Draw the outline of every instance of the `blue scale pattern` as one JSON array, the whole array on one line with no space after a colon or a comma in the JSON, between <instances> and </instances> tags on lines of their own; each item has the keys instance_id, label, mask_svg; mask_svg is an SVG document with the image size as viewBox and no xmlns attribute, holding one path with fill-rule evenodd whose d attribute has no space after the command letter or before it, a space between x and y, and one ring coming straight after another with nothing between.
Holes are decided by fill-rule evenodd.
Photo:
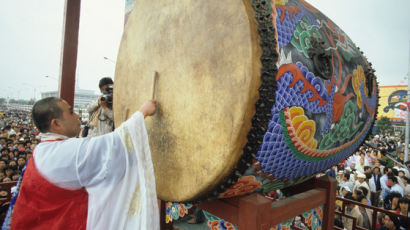
<instances>
[{"instance_id":1,"label":"blue scale pattern","mask_svg":"<svg viewBox=\"0 0 410 230\"><path fill-rule=\"evenodd\" d=\"M357 148L367 135L362 135L357 142L349 147L339 154L326 160L314 162L305 161L296 158L285 142L279 118L279 112L287 107L296 106L300 106L313 113L325 113L331 115L326 117L326 123L330 128L332 117L332 109L334 93L334 88L332 88L328 103L321 107L318 106L319 102L318 100L311 102L307 101L313 94L309 90L303 94L297 93L303 89L303 81L298 82L291 88L287 87L293 81L293 76L289 71L282 76L277 83L276 102L272 109L272 118L269 123L267 132L265 133L263 142L258 151L256 158L261 164L263 172L272 173L277 178L287 178L291 179L303 176L309 176L317 172L325 169L341 161ZM310 82L316 79L302 64L297 63L298 66ZM372 99L370 99L372 106L375 105L377 96L376 94ZM369 131L370 125L365 132L366 133Z\"/></svg>"},{"instance_id":2,"label":"blue scale pattern","mask_svg":"<svg viewBox=\"0 0 410 230\"><path fill-rule=\"evenodd\" d=\"M303 16L301 12L300 12L295 15L294 14L291 20L290 17L289 12L285 10L285 19L281 22L280 18L283 13L281 9L277 8L276 7L277 12L276 23L276 27L278 35L278 39L279 47L281 48L287 45L291 40L293 36L293 32L295 28L298 24L302 17Z\"/></svg>"}]
</instances>

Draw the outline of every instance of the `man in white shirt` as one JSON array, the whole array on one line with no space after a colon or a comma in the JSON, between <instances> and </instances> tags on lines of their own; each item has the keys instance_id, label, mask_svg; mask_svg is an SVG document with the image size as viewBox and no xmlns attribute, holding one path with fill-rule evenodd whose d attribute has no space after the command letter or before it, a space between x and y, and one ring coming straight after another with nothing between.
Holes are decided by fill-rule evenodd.
<instances>
[{"instance_id":1,"label":"man in white shirt","mask_svg":"<svg viewBox=\"0 0 410 230\"><path fill-rule=\"evenodd\" d=\"M46 98L39 101L34 105L32 114L34 123L41 132L42 141L36 148L32 157L26 167L15 205L9 212L2 228L21 229L132 229L159 229L159 217L155 186L155 178L151 159L147 133L145 128L144 117L154 115L156 108L155 100L148 101L126 121L113 132L95 138L74 138L80 133L80 124L79 117L65 101L58 98Z\"/></svg>"},{"instance_id":2,"label":"man in white shirt","mask_svg":"<svg viewBox=\"0 0 410 230\"><path fill-rule=\"evenodd\" d=\"M368 191L370 191L370 189L366 181L366 175L362 173L358 173L357 177L357 181L356 181L354 186L353 191L355 191L360 187L362 186L366 188L367 190ZM367 197L369 200L370 198L370 193L368 192Z\"/></svg>"},{"instance_id":3,"label":"man in white shirt","mask_svg":"<svg viewBox=\"0 0 410 230\"><path fill-rule=\"evenodd\" d=\"M403 198L404 194L404 190L403 187L399 185L397 177L393 176L388 178L388 184L392 186L391 187L390 192L396 192L400 193Z\"/></svg>"},{"instance_id":4,"label":"man in white shirt","mask_svg":"<svg viewBox=\"0 0 410 230\"><path fill-rule=\"evenodd\" d=\"M381 200L384 200L390 192L390 189L388 185L387 186L388 181L388 177L387 175L389 172L389 168L391 171L391 168L387 167L385 167L383 171L383 175L380 179L380 183L382 191L381 194Z\"/></svg>"},{"instance_id":5,"label":"man in white shirt","mask_svg":"<svg viewBox=\"0 0 410 230\"><path fill-rule=\"evenodd\" d=\"M353 192L353 189L354 185L350 180L350 178L351 174L349 173L345 173L343 177L342 182L340 186L343 187L348 187L349 189L349 191Z\"/></svg>"}]
</instances>

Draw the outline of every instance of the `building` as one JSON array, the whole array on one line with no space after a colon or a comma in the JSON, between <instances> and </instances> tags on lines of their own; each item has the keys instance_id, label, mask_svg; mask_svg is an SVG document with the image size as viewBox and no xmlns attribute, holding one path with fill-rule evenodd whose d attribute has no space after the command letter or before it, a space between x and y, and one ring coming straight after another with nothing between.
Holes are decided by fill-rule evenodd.
<instances>
[{"instance_id":1,"label":"building","mask_svg":"<svg viewBox=\"0 0 410 230\"><path fill-rule=\"evenodd\" d=\"M80 89L76 87L74 97L74 106L75 108L84 109L86 108L88 104L97 99L99 95L95 93L96 92L92 90L88 90ZM52 97L56 97L58 96L58 92L56 91L48 91L46 92L42 92L41 94L41 98Z\"/></svg>"}]
</instances>

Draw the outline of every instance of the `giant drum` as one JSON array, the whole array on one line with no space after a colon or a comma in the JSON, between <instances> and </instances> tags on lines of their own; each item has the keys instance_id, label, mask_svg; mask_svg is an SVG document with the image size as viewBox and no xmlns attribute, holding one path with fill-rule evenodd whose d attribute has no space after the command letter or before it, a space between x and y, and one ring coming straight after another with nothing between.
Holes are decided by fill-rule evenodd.
<instances>
[{"instance_id":1,"label":"giant drum","mask_svg":"<svg viewBox=\"0 0 410 230\"><path fill-rule=\"evenodd\" d=\"M114 96L114 114L117 127L144 102L151 97L152 77L154 71L158 71L157 97L158 105L157 113L146 120L155 174L158 198L169 201L196 201L204 199L230 197L255 192L265 193L290 186L308 179L345 159L358 148L368 135L374 122L378 97L376 78L370 64L349 37L326 16L303 0L195 0L137 0L125 28L116 65Z\"/></svg>"}]
</instances>

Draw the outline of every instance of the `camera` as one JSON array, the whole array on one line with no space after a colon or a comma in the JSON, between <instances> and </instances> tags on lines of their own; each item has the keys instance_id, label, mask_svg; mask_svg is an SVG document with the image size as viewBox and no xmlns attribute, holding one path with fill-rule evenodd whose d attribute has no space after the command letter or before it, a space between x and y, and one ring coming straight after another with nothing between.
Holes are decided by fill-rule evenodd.
<instances>
[{"instance_id":1,"label":"camera","mask_svg":"<svg viewBox=\"0 0 410 230\"><path fill-rule=\"evenodd\" d=\"M113 85L109 85L103 92L103 95L101 97L101 102L102 102L106 103L107 107L111 109L112 109L113 101Z\"/></svg>"}]
</instances>

